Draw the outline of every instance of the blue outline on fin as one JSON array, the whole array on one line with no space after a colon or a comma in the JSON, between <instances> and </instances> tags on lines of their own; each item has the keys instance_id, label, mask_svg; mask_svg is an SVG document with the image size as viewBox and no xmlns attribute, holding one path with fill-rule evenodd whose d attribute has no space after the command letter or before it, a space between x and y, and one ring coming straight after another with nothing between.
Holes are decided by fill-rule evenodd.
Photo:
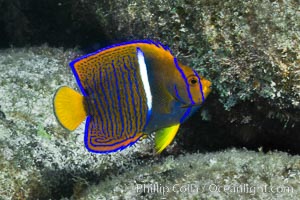
<instances>
[{"instance_id":1,"label":"blue outline on fin","mask_svg":"<svg viewBox=\"0 0 300 200\"><path fill-rule=\"evenodd\" d=\"M85 123L84 138L84 143L87 150L88 148L88 151L93 152L95 151L90 149L89 150L88 143L88 130L91 119L91 116L88 116Z\"/></svg>"}]
</instances>

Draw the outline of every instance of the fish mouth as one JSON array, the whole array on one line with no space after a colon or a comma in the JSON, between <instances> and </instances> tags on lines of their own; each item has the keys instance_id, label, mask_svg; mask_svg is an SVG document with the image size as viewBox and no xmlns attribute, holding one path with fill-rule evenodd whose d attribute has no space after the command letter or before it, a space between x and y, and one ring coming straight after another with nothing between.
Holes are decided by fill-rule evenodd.
<instances>
[{"instance_id":1,"label":"fish mouth","mask_svg":"<svg viewBox=\"0 0 300 200\"><path fill-rule=\"evenodd\" d=\"M202 103L203 102L199 103L187 104L181 106L181 108L187 108L196 106L200 106Z\"/></svg>"}]
</instances>

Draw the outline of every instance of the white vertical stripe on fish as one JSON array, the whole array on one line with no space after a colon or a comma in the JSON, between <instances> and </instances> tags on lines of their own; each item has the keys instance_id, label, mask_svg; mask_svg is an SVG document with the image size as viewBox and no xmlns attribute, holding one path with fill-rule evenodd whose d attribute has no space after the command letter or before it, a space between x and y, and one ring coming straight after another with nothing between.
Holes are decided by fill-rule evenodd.
<instances>
[{"instance_id":1,"label":"white vertical stripe on fish","mask_svg":"<svg viewBox=\"0 0 300 200\"><path fill-rule=\"evenodd\" d=\"M151 111L152 107L152 96L150 88L150 84L149 83L147 69L144 57L144 55L140 48L137 48L137 56L140 69L140 73L144 88L146 95L148 110L149 111Z\"/></svg>"}]
</instances>

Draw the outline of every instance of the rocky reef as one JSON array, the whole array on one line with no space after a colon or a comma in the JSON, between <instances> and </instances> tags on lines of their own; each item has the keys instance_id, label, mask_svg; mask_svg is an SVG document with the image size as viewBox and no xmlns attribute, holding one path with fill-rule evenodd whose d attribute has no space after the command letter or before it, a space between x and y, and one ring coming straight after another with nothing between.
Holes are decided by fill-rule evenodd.
<instances>
[{"instance_id":1,"label":"rocky reef","mask_svg":"<svg viewBox=\"0 0 300 200\"><path fill-rule=\"evenodd\" d=\"M300 152L298 143L300 139L298 133L300 116L299 107L300 96L299 41L299 1L295 0L271 1L240 1L228 0L224 2L212 0L187 0L165 1L156 0L152 1L139 0L133 1L88 0L80 1L34 1L14 1L2 0L1 4L3 11L0 21L3 25L3 46L21 46L25 44L42 44L46 42L50 45L69 47L79 46L88 52L109 44L136 39L151 39L158 40L170 47L183 63L195 68L213 82L213 92L209 99L205 108L194 119L205 119L210 123L202 122L201 126L216 134L217 140L203 134L197 144L182 144L186 146L192 146L199 150L209 142L212 149L219 149L219 136L224 135L223 140L230 138L225 146L239 145L254 149L263 145L266 149L279 149L295 153ZM45 21L42 27L40 21ZM194 133L193 128L189 132Z\"/></svg>"},{"instance_id":2,"label":"rocky reef","mask_svg":"<svg viewBox=\"0 0 300 200\"><path fill-rule=\"evenodd\" d=\"M121 195L125 199L219 199L266 199L289 199L299 195L299 156L291 157L284 153L269 153L267 154L248 151L240 151L234 150L215 153L197 154L190 154L182 155L176 158L172 156L163 159L158 163L151 163L146 165L138 166L124 174L113 177L101 184L92 186L79 199L86 199L90 200L97 199L119 199Z\"/></svg>"},{"instance_id":3,"label":"rocky reef","mask_svg":"<svg viewBox=\"0 0 300 200\"><path fill-rule=\"evenodd\" d=\"M146 199L167 198L187 199L199 198L208 199L231 198L252 199L265 198L290 199L299 195L300 168L298 155L289 155L300 153L300 53L300 23L299 0L267 1L228 1L203 0L147 1L143 0L125 1L70 0L66 1L16 1L1 0L0 5L1 17L0 70L0 199L103 199L112 197L116 199L138 199L138 195ZM55 91L61 84L77 88L68 63L73 59L83 54L76 46L87 52L111 44L132 39L154 39L168 45L182 62L196 69L213 83L213 91L199 112L182 126L172 146L160 156L152 155L153 143L151 138L143 140L136 145L121 152L107 155L95 155L86 151L83 144L83 126L71 133L61 128L56 121L52 111L52 99ZM243 192L226 191L240 186L244 188ZM180 192L178 186L191 186L193 191L183 188ZM139 190L138 186L144 186L147 191ZM162 194L163 188L169 188L168 192ZM148 191L157 185L158 190ZM221 191L213 191L218 186ZM278 189L274 193L271 188ZM240 147L247 147L250 151Z\"/></svg>"},{"instance_id":4,"label":"rocky reef","mask_svg":"<svg viewBox=\"0 0 300 200\"><path fill-rule=\"evenodd\" d=\"M200 118L210 121L208 126L217 128L203 128L209 132L218 132L218 135L224 135L231 138L227 145L243 145L253 149L263 145L268 149L277 148L294 152L300 152L299 144L293 141L300 141L298 132L300 119L300 56L300 24L299 1L290 0L282 1L213 1L187 1L179 0L177 1L141 1L116 3L111 1L104 3L98 3L97 13L107 28L107 32L111 33L120 40L131 38L155 38L171 47L179 58L192 67L196 68L213 82L213 93L208 100L205 109L195 117L194 122ZM200 144L219 143L212 138L207 139L201 136ZM190 141L194 137L198 137L199 133L189 129L190 135ZM208 125L203 122L199 128ZM105 5L110 5L110 9L106 9ZM210 133L202 133L206 135Z\"/></svg>"}]
</instances>

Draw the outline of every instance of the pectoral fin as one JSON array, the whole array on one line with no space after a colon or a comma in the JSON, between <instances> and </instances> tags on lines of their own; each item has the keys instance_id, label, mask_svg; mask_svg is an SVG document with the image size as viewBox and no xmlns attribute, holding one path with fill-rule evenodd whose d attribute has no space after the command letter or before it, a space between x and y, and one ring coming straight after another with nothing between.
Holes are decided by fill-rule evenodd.
<instances>
[{"instance_id":1,"label":"pectoral fin","mask_svg":"<svg viewBox=\"0 0 300 200\"><path fill-rule=\"evenodd\" d=\"M171 113L172 109L172 102L174 99L172 95L168 92L168 90L160 85L156 85L158 86L153 87L152 92L154 98L153 99L153 105L155 105L155 108L157 112L163 114L167 114Z\"/></svg>"},{"instance_id":2,"label":"pectoral fin","mask_svg":"<svg viewBox=\"0 0 300 200\"><path fill-rule=\"evenodd\" d=\"M161 153L173 140L179 128L180 124L178 124L165 128L161 129L156 132L155 139L155 149L157 153Z\"/></svg>"}]
</instances>

